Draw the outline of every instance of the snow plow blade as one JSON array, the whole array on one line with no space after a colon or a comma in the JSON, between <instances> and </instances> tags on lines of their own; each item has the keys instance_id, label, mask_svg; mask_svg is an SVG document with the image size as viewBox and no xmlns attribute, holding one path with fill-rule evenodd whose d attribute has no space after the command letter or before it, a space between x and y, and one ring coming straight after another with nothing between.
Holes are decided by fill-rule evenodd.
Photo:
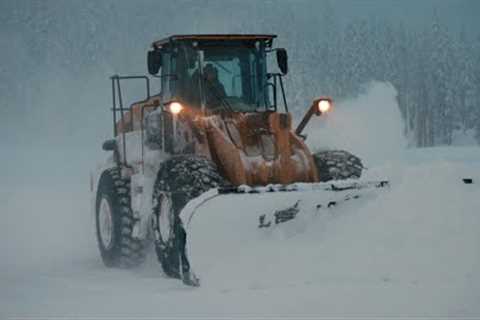
<instances>
[{"instance_id":1,"label":"snow plow blade","mask_svg":"<svg viewBox=\"0 0 480 320\"><path fill-rule=\"evenodd\" d=\"M246 186L218 188L218 194L245 193L250 193L281 192L289 192L313 190L333 191L356 190L375 187L376 188L381 188L389 185L388 180L380 180L382 181L355 182L317 183L298 183L287 185L270 185L262 187L252 187Z\"/></svg>"},{"instance_id":2,"label":"snow plow blade","mask_svg":"<svg viewBox=\"0 0 480 320\"><path fill-rule=\"evenodd\" d=\"M298 183L290 185L273 185L262 187L249 187L245 186L213 189L190 201L180 214L181 219L187 235L186 253L191 267L192 273L201 278L204 285L226 277L217 277L218 273L229 272L227 266L237 263L246 263L241 261L236 261L237 253L253 247L258 254L264 244L274 241L280 242L301 233L319 217L323 215L341 214L343 210L349 210L359 202L351 200L363 200L362 203L376 197L380 190L389 186L389 181L372 181L366 182L349 180L344 182L322 183ZM253 265L255 260L255 252L252 257Z\"/></svg>"}]
</instances>

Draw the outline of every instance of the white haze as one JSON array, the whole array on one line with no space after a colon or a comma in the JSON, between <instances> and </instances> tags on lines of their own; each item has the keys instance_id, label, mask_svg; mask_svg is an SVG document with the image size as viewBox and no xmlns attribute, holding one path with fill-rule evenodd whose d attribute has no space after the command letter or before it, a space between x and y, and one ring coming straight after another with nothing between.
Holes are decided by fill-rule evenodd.
<instances>
[{"instance_id":1,"label":"white haze","mask_svg":"<svg viewBox=\"0 0 480 320\"><path fill-rule=\"evenodd\" d=\"M201 317L205 318L300 317L348 317L362 315L366 317L419 316L477 316L480 279L475 272L479 262L478 249L478 184L470 186L461 183L459 178L468 176L480 181L480 153L474 148L449 148L404 153L405 142L399 134L401 119L395 116L395 90L388 84L376 83L356 99L337 103L337 117L332 115L311 127L309 139L330 146L361 148L366 159L382 158L370 167L378 177L391 179L392 189L362 193L362 197L334 208L315 209L316 204L327 202L331 195L318 193L263 195L245 199L232 196L208 202L196 215L190 230L192 264L202 279L202 287L195 289L187 288L178 281L163 276L152 252L146 266L133 271L107 269L101 263L95 241L92 216L89 211L88 164L94 157L79 155L75 160L76 149L44 147L38 157L28 158L34 154L26 152L22 165L29 169L12 172L16 179L0 188L3 222L0 226L0 318L51 317L129 317ZM258 214L272 212L294 203L298 198L302 199L300 216L292 222L267 230L257 229ZM363 114L358 122L340 110L360 106ZM368 128L376 116L388 119L388 126ZM335 140L324 138L335 133L333 121L345 129ZM404 156L395 165L385 166L395 154ZM348 135L358 143L349 145Z\"/></svg>"},{"instance_id":2,"label":"white haze","mask_svg":"<svg viewBox=\"0 0 480 320\"><path fill-rule=\"evenodd\" d=\"M376 83L367 84L364 93L355 98L334 103L334 109L329 113L324 115L319 118L313 117L306 131L308 137L307 142L312 149L345 149L359 155L367 166L378 164L387 160L397 159L402 156L407 146L407 141L403 133L404 127L396 99L396 91L390 83Z\"/></svg>"},{"instance_id":3,"label":"white haze","mask_svg":"<svg viewBox=\"0 0 480 320\"><path fill-rule=\"evenodd\" d=\"M162 12L155 1L131 2L57 2L36 2L37 6L53 11L51 16L41 16L39 11L25 9L34 5L33 1L5 1L0 4L1 23L9 16L22 18L0 29L0 42L5 63L0 66L0 86L10 82L17 89L0 98L0 214L0 317L67 316L125 316L228 315L232 312L271 315L271 309L281 314L298 315L301 311L295 299L303 302L309 315L341 315L403 314L409 310L408 299L411 291L420 292L416 297L421 301L412 309L416 315L478 315L479 282L475 272L478 268L478 220L470 209L479 203L472 201L479 188L460 190L456 186L438 187L419 208L431 214L428 218L413 213L403 216L402 200L414 200L406 183L399 188L401 197L391 196L377 203L364 202L364 213L373 220L394 205L396 216L391 214L372 227L359 216L355 208L345 209L346 216L337 221L333 214L313 223L318 229L299 237L308 239L286 245L292 251L325 240L330 249L311 264L321 267L325 261L329 261L320 283L300 277L268 288L254 283L250 289L224 287L195 291L185 288L177 281L163 278L154 257L146 269L132 272L106 269L101 263L96 245L90 206L89 173L103 153L100 148L102 140L111 137L110 91L108 76L117 73L145 73L145 52L151 40L173 33L213 32L272 32L280 34L279 45L290 49L291 72L286 78L287 97L292 97L297 89L289 85L295 77L299 59L313 61L289 46L289 40L298 37L295 25L273 25L267 20L254 24L248 19L251 8L256 8L256 3L248 1L245 8L238 2L231 2L232 10L225 10L221 1L192 2L178 1L184 10L180 14L172 9L173 4ZM403 126L396 104L395 89L385 83L373 83L362 96L337 102L331 115L313 119L307 130L309 144L316 148L344 148L360 155L378 176L400 178L404 172L411 180L419 171L426 181L429 173L440 176L434 181L440 184L471 173L480 160L478 149L437 150L431 154L416 153L407 157L410 164L421 167L406 170L381 166L405 155L406 140L402 135ZM421 279L387 277L380 268L369 271L368 256L371 246L381 251L385 265L390 253L401 247L401 254L392 259L397 262L419 259L423 264L422 275L428 274L430 265L422 256L428 249L416 251L412 259L407 249L415 248L415 241L424 234L437 236L447 247L435 249L437 261L444 266L431 279L422 284ZM45 37L40 40L42 57L31 56L29 23L33 21ZM449 191L456 200L447 209L465 214L456 216L443 210L437 217L432 212L442 210L441 204L433 205L435 199L448 196ZM302 13L294 22L301 23L305 15L314 26L316 14L309 7L313 2L300 7ZM359 262L348 257L357 249L355 257L364 262L362 271L349 278L349 267ZM278 2L265 2L258 16L275 15ZM335 274L336 251L350 247L350 243L356 243L352 250L340 253L341 270ZM448 261L441 261L442 255L458 260L452 273L448 273ZM416 226L415 237L402 247L404 235ZM54 25L58 33L41 27L60 17L64 19ZM349 17L356 14L346 2L338 5ZM461 277L460 281L439 283L442 273L453 278ZM68 48L59 34L70 40L74 53L61 53ZM301 261L308 261L309 256L302 249L294 256ZM388 230L400 220L403 227L390 236ZM268 252L280 252L282 248L269 241ZM93 21L83 21L80 8L90 13ZM452 254L456 241L468 249ZM431 230L428 220L434 218L439 228ZM373 228L378 234L359 242ZM416 184L414 191L421 193L427 184ZM85 65L77 61L77 57L91 57ZM248 283L248 277L239 272L239 282ZM444 161L429 169L432 158ZM281 5L296 8L296 2L285 1ZM386 240L391 246L384 247L374 240ZM308 268L308 276L316 277L315 268ZM437 238L429 237L428 243L435 247ZM89 39L91 24L98 28ZM278 280L279 273L274 273L268 281ZM347 305L352 301L360 301L349 309ZM306 107L313 97L304 97ZM379 281L372 284L366 274ZM354 215L344 227L343 220ZM423 3L422 8L428 12L431 8ZM450 236L444 241L442 231ZM414 280L421 281L419 290ZM31 16L21 16L26 10ZM219 303L224 305L217 314ZM459 153L452 162L453 153Z\"/></svg>"}]
</instances>

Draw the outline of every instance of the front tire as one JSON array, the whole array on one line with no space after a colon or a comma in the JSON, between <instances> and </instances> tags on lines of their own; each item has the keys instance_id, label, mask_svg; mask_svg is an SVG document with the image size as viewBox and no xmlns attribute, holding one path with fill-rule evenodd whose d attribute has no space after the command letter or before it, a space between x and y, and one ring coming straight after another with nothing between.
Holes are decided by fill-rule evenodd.
<instances>
[{"instance_id":1,"label":"front tire","mask_svg":"<svg viewBox=\"0 0 480 320\"><path fill-rule=\"evenodd\" d=\"M132 237L132 232L135 220L130 205L130 181L121 177L120 168L112 168L104 171L100 179L96 199L96 213L95 217L96 225L96 230L98 245L103 263L108 267L115 267L130 268L140 265L145 260L146 242Z\"/></svg>"},{"instance_id":2,"label":"front tire","mask_svg":"<svg viewBox=\"0 0 480 320\"><path fill-rule=\"evenodd\" d=\"M187 236L179 215L181 211L188 202L213 188L226 184L226 180L220 175L214 163L205 158L185 155L171 157L162 166L158 174L153 193L153 228L155 236L155 246L158 259L165 274L173 278L181 278L188 274L190 266L185 251L186 240Z\"/></svg>"},{"instance_id":3,"label":"front tire","mask_svg":"<svg viewBox=\"0 0 480 320\"><path fill-rule=\"evenodd\" d=\"M361 176L363 168L364 168L361 159L347 151L341 150L327 150L318 152L313 155L317 170L320 182L324 182L332 180L357 179Z\"/></svg>"}]
</instances>

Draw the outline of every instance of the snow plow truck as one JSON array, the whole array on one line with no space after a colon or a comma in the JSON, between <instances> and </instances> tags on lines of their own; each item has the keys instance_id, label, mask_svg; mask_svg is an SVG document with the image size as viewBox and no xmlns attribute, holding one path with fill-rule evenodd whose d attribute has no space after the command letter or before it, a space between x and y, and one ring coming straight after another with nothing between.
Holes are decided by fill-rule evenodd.
<instances>
[{"instance_id":1,"label":"snow plow truck","mask_svg":"<svg viewBox=\"0 0 480 320\"><path fill-rule=\"evenodd\" d=\"M145 260L147 250L153 246L165 276L181 279L186 285L199 286L199 280L193 272L187 252L188 225L197 207L210 198L227 194L269 192L296 191L299 184L323 187L325 181L357 178L361 176L363 165L359 158L343 150L331 150L312 153L306 145L303 130L313 115L319 116L333 110L333 100L328 97L315 98L295 129L287 104L283 80L288 71L288 61L286 49L272 47L275 35L249 35L228 34L224 35L176 35L154 42L147 55L149 76L111 76L113 128L113 138L104 142L102 148L108 152L106 161L99 165L92 177L92 206L95 217L96 233L101 257L106 267L136 267ZM141 81L145 83L146 97L142 100L125 106L121 84L127 81ZM151 81L159 82L159 92L151 93ZM276 60L277 64L271 72L266 60ZM340 189L331 185L332 190Z\"/></svg>"}]
</instances>

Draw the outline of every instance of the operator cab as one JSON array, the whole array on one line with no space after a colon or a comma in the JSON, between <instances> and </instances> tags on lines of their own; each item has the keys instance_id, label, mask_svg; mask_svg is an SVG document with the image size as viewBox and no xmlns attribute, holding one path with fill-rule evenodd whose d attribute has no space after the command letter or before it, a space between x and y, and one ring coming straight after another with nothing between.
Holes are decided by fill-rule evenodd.
<instances>
[{"instance_id":1,"label":"operator cab","mask_svg":"<svg viewBox=\"0 0 480 320\"><path fill-rule=\"evenodd\" d=\"M150 74L155 75L161 79L161 94L163 103L178 102L183 105L210 113L225 111L230 112L259 112L277 109L277 78L281 79L281 74L267 73L266 54L272 51L272 42L276 35L177 35L152 43L152 49L148 54L148 68ZM287 57L284 49L277 49L277 59L283 75L287 70ZM283 85L281 87L283 96Z\"/></svg>"}]
</instances>

